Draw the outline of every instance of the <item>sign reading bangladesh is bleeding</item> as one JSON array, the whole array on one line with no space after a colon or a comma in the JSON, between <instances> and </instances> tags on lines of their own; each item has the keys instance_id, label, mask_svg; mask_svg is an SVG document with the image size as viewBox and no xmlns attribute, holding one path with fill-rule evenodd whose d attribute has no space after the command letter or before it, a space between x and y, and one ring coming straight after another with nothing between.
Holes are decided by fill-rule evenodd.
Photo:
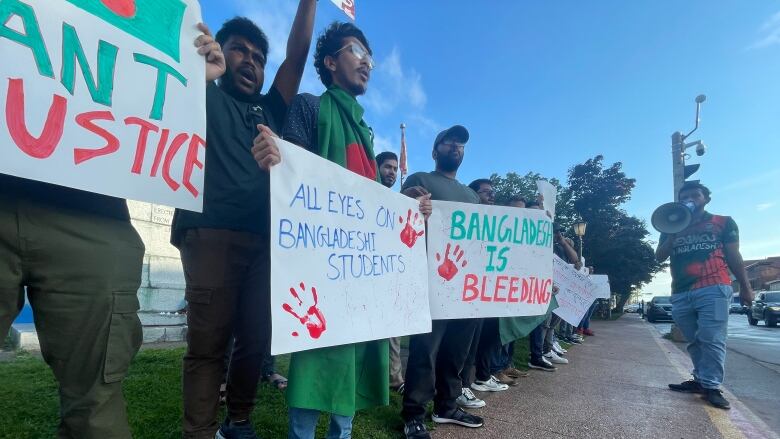
<instances>
[{"instance_id":1,"label":"sign reading bangladesh is bleeding","mask_svg":"<svg viewBox=\"0 0 780 439\"><path fill-rule=\"evenodd\" d=\"M0 122L0 173L13 175L118 197L135 199L200 211L202 204L205 134L205 70L203 58L197 54L193 42L197 35L196 24L201 20L197 0L1 0L0 5L0 102L5 112Z\"/></svg>"},{"instance_id":2,"label":"sign reading bangladesh is bleeding","mask_svg":"<svg viewBox=\"0 0 780 439\"><path fill-rule=\"evenodd\" d=\"M552 259L553 229L551 219L541 210L433 201L433 212L428 221L428 254L430 305L432 319L527 316L545 314L549 305L552 292Z\"/></svg>"}]
</instances>

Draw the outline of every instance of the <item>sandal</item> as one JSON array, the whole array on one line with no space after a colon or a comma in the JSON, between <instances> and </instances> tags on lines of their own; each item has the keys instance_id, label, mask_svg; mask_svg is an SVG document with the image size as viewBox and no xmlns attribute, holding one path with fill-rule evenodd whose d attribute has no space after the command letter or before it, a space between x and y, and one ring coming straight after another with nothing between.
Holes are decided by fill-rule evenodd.
<instances>
[{"instance_id":1,"label":"sandal","mask_svg":"<svg viewBox=\"0 0 780 439\"><path fill-rule=\"evenodd\" d=\"M288 384L288 380L283 376L275 372L267 375L263 379L268 381L280 391L285 390Z\"/></svg>"}]
</instances>

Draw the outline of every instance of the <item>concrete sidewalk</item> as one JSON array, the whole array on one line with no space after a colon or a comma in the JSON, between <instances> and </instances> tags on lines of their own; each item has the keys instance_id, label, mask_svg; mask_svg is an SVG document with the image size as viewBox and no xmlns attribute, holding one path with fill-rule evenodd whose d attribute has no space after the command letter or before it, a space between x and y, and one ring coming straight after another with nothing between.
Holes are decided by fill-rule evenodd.
<instances>
[{"instance_id":1,"label":"concrete sidewalk","mask_svg":"<svg viewBox=\"0 0 780 439\"><path fill-rule=\"evenodd\" d=\"M453 426L439 426L432 435L435 439L452 438L672 438L757 438L777 439L777 435L770 430L730 393L725 393L732 405L732 411L713 409L696 395L671 392L667 387L667 383L678 383L689 378L690 362L685 354L671 342L662 338L637 316L626 315L615 321L594 321L591 326L597 335L587 338L584 344L571 347L567 355L571 364L559 366L556 372L531 371L530 377L524 378L519 386L498 393L478 393L487 403L487 407L472 411L485 418L485 426L479 430Z\"/></svg>"}]
</instances>

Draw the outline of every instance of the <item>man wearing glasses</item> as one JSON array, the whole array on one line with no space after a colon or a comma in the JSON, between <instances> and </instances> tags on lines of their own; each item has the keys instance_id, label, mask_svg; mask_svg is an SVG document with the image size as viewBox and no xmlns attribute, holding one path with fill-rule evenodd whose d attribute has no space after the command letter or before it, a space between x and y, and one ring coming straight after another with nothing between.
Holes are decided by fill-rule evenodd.
<instances>
[{"instance_id":1,"label":"man wearing glasses","mask_svg":"<svg viewBox=\"0 0 780 439\"><path fill-rule=\"evenodd\" d=\"M483 426L482 418L469 414L458 407L456 400L462 393L460 373L464 366L479 321L475 319L458 319L454 320L433 320L431 333L411 335L402 411L401 415L405 424L404 432L407 438L422 439L431 438L425 427L424 419L428 402L434 400L433 421L437 423L449 423L474 428ZM456 180L457 171L463 161L465 145L470 135L464 126L456 125L437 134L433 146L432 157L436 163L435 170L429 173L421 172L411 174L402 187L405 193L419 186L431 194L431 199L479 204L480 198L473 190Z\"/></svg>"}]
</instances>

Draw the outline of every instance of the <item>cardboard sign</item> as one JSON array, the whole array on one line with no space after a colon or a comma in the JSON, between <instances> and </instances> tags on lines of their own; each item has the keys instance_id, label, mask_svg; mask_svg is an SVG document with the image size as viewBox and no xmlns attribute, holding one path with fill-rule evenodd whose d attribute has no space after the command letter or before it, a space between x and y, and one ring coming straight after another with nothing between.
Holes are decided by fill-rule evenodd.
<instances>
[{"instance_id":1,"label":"cardboard sign","mask_svg":"<svg viewBox=\"0 0 780 439\"><path fill-rule=\"evenodd\" d=\"M537 187L538 191L543 197L543 207L545 211L549 213L550 218L555 218L555 209L557 198L557 189L552 184L545 180L537 180Z\"/></svg>"},{"instance_id":2,"label":"cardboard sign","mask_svg":"<svg viewBox=\"0 0 780 439\"><path fill-rule=\"evenodd\" d=\"M202 207L204 152L206 134L205 103L205 60L196 51L192 41L201 33L195 27L202 18L197 0L3 0L0 4L0 94L5 116L0 121L0 173L8 174L98 193L200 211Z\"/></svg>"},{"instance_id":3,"label":"cardboard sign","mask_svg":"<svg viewBox=\"0 0 780 439\"><path fill-rule=\"evenodd\" d=\"M428 279L425 248L425 226L417 201L395 192L292 144L278 140L283 162L271 169L271 253L272 355L431 331L431 321L428 303Z\"/></svg>"},{"instance_id":4,"label":"cardboard sign","mask_svg":"<svg viewBox=\"0 0 780 439\"><path fill-rule=\"evenodd\" d=\"M591 281L594 283L595 287L594 294L595 298L602 299L610 299L611 295L611 291L609 283L608 275L597 275L593 274L589 276Z\"/></svg>"},{"instance_id":5,"label":"cardboard sign","mask_svg":"<svg viewBox=\"0 0 780 439\"><path fill-rule=\"evenodd\" d=\"M331 0L333 4L334 4L346 14L351 20L355 21L355 0Z\"/></svg>"},{"instance_id":6,"label":"cardboard sign","mask_svg":"<svg viewBox=\"0 0 780 439\"><path fill-rule=\"evenodd\" d=\"M575 269L573 265L568 264L555 254L553 257L553 273L554 284L559 290L556 297L559 306L553 312L567 322L575 326L578 325L589 308L596 298L593 291L596 287L585 274Z\"/></svg>"},{"instance_id":7,"label":"cardboard sign","mask_svg":"<svg viewBox=\"0 0 780 439\"><path fill-rule=\"evenodd\" d=\"M546 313L552 291L552 255L553 231L551 219L541 210L434 201L432 214L428 222L428 260L432 318L437 319L488 317L532 316Z\"/></svg>"}]
</instances>

